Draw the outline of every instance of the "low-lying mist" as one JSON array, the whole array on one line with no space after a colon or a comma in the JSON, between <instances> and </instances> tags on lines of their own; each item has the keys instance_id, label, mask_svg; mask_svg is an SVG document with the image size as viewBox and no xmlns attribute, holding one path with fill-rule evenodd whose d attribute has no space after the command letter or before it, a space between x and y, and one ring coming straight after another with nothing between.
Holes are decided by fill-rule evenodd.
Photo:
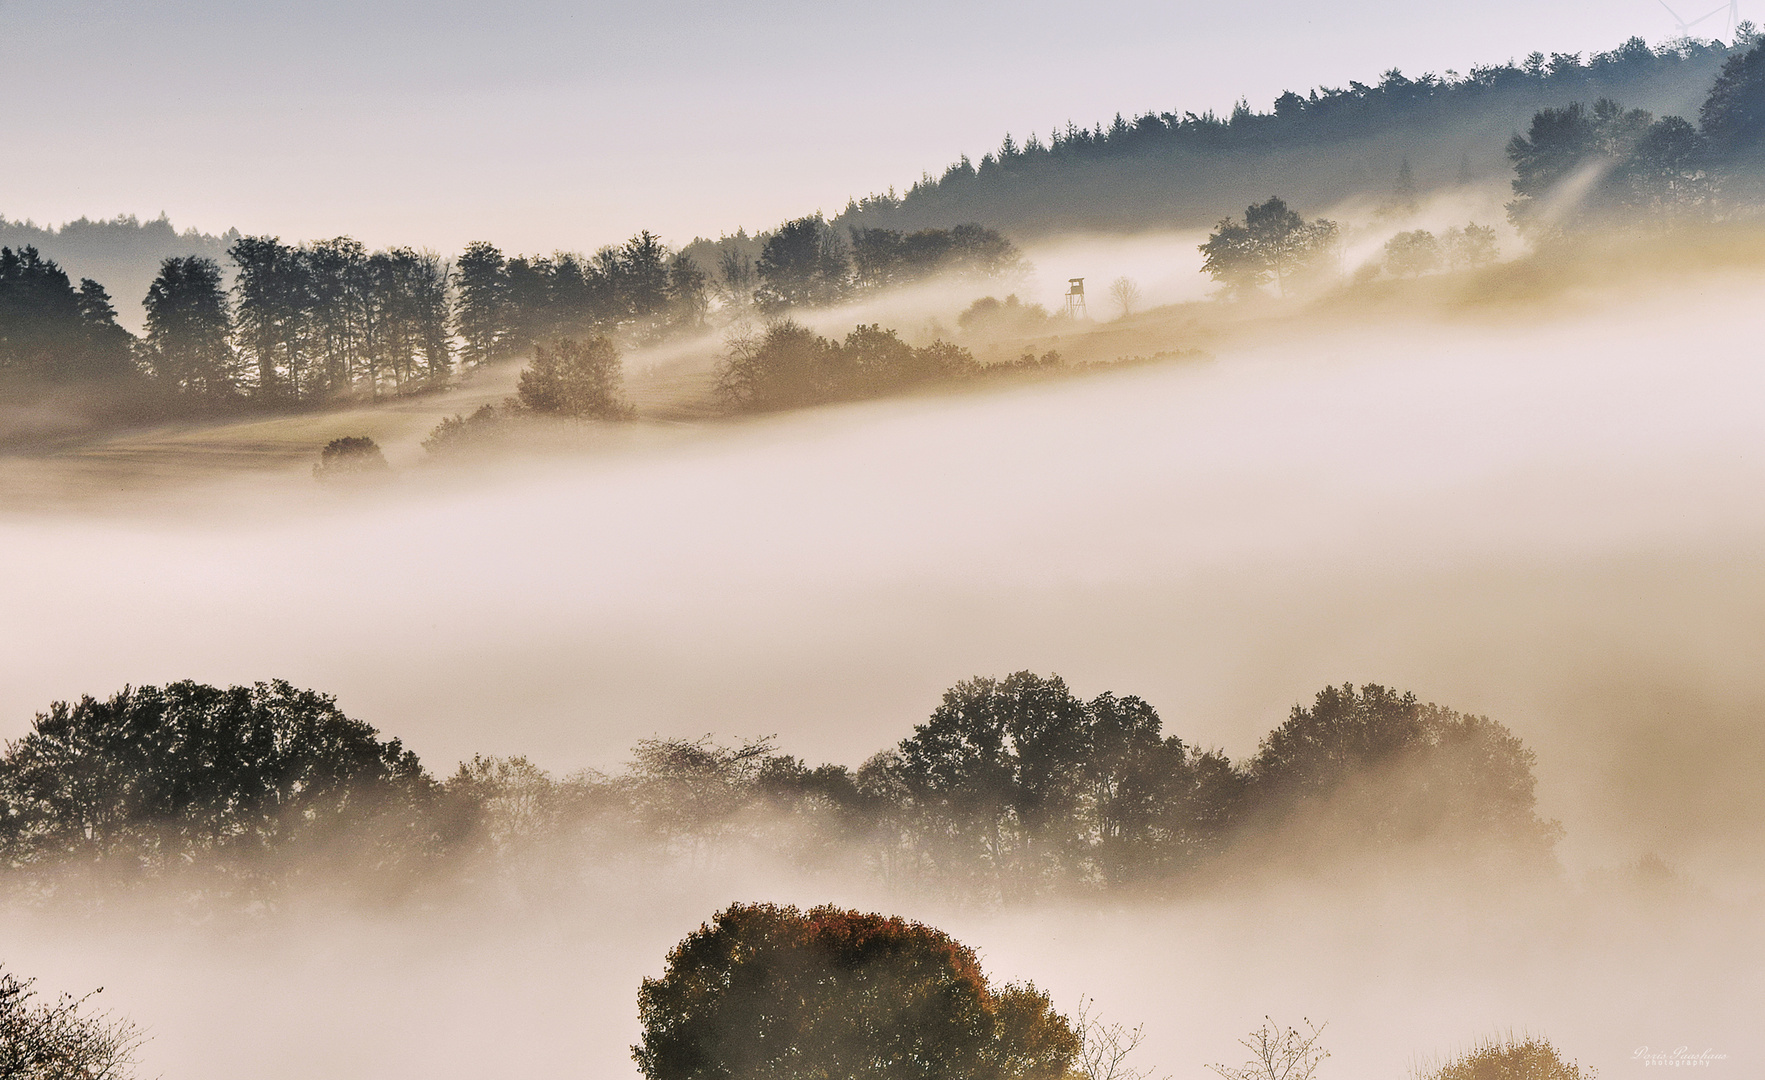
<instances>
[{"instance_id":1,"label":"low-lying mist","mask_svg":"<svg viewBox=\"0 0 1765 1080\"><path fill-rule=\"evenodd\" d=\"M1507 1029L1540 1031L1609 1079L1631 1070L1636 1046L1712 1048L1743 1069L1764 1050L1751 1018L1761 994L1762 670L1765 514L1755 277L1706 278L1533 308L1269 330L1192 360L988 391L838 406L693 430L658 427L581 452L511 458L475 470L405 469L387 484L342 493L315 485L306 470L201 479L155 510L123 497L5 514L0 733L15 738L50 701L187 678L227 685L278 676L336 694L343 709L402 739L438 771L474 753L525 754L550 771L618 767L638 738L777 735L785 752L854 765L924 721L944 687L979 673L1060 672L1079 694L1140 694L1186 742L1244 757L1289 708L1328 683L1376 681L1503 722L1537 752L1540 812L1563 823L1562 879L1486 895L1401 865L1343 865L1170 899L977 906L890 891L866 878L807 878L756 857L605 875L520 904L367 911L313 900L252 920L193 920L150 901L80 914L19 908L3 916L9 963L54 990L106 986L104 1002L150 1029L145 1072L173 1076L457 1076L535 1070L630 1076L637 983L684 934L732 899L833 903L922 917L978 950L997 979L1036 979L1065 1010L1090 994L1109 1018L1148 1025L1145 1061L1182 1078L1240 1056L1235 1041L1262 1020L1328 1022L1323 1077L1404 1076L1415 1063ZM1653 892L1631 866L1652 853L1680 876Z\"/></svg>"}]
</instances>

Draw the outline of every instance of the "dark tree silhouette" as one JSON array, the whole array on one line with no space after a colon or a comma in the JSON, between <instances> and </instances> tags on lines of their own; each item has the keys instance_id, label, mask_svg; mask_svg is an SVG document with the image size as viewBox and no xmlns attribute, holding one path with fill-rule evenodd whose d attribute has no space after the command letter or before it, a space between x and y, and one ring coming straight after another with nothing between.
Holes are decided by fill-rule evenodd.
<instances>
[{"instance_id":1,"label":"dark tree silhouette","mask_svg":"<svg viewBox=\"0 0 1765 1080\"><path fill-rule=\"evenodd\" d=\"M143 355L148 370L165 384L185 393L210 398L228 397L238 392L238 358L233 348L231 313L219 265L212 259L192 256L165 260L145 299L146 327Z\"/></svg>"},{"instance_id":2,"label":"dark tree silhouette","mask_svg":"<svg viewBox=\"0 0 1765 1080\"><path fill-rule=\"evenodd\" d=\"M1243 295L1272 280L1284 296L1289 284L1308 279L1326 269L1334 253L1338 235L1337 224L1322 218L1308 222L1276 196L1247 208L1243 224L1225 218L1200 248L1204 256L1204 270L1231 293Z\"/></svg>"},{"instance_id":3,"label":"dark tree silhouette","mask_svg":"<svg viewBox=\"0 0 1765 1080\"><path fill-rule=\"evenodd\" d=\"M509 283L506 262L501 252L493 245L482 241L469 243L457 262L457 299L455 311L455 329L462 341L461 359L467 367L478 367L500 358L511 332L509 324Z\"/></svg>"},{"instance_id":4,"label":"dark tree silhouette","mask_svg":"<svg viewBox=\"0 0 1765 1080\"><path fill-rule=\"evenodd\" d=\"M1509 219L1522 231L1538 239L1553 239L1593 225L1623 225L1682 216L1707 209L1713 192L1706 164L1708 151L1688 122L1678 117L1655 118L1643 110L1626 109L1611 99L1601 99L1588 111L1579 103L1537 112L1526 135L1514 135L1506 150L1515 170L1514 198L1507 206Z\"/></svg>"},{"instance_id":5,"label":"dark tree silhouette","mask_svg":"<svg viewBox=\"0 0 1765 1080\"><path fill-rule=\"evenodd\" d=\"M110 296L97 282L83 278L77 291L59 266L29 246L16 250L0 247L0 374L58 382L122 378L137 374L131 358L132 336L117 324Z\"/></svg>"},{"instance_id":6,"label":"dark tree silhouette","mask_svg":"<svg viewBox=\"0 0 1765 1080\"><path fill-rule=\"evenodd\" d=\"M372 438L365 436L339 437L331 441L322 449L320 462L315 465L313 471L315 478L324 481L348 481L385 474L390 468L380 447Z\"/></svg>"},{"instance_id":7,"label":"dark tree silhouette","mask_svg":"<svg viewBox=\"0 0 1765 1080\"><path fill-rule=\"evenodd\" d=\"M246 236L237 239L227 252L238 270L234 286L237 340L246 361L256 369L256 393L265 398L286 397L299 399L307 389L308 347L311 288L306 265L298 249L269 236Z\"/></svg>"},{"instance_id":8,"label":"dark tree silhouette","mask_svg":"<svg viewBox=\"0 0 1765 1080\"><path fill-rule=\"evenodd\" d=\"M1699 123L1715 154L1730 159L1756 157L1765 147L1765 41L1726 61L1699 113Z\"/></svg>"},{"instance_id":9,"label":"dark tree silhouette","mask_svg":"<svg viewBox=\"0 0 1765 1080\"><path fill-rule=\"evenodd\" d=\"M1534 755L1510 731L1485 717L1464 715L1372 683L1357 688L1347 684L1319 691L1310 709L1295 705L1288 720L1263 740L1248 769L1258 813L1280 818L1302 808L1336 811L1355 821L1358 838L1374 844L1427 838L1442 843L1468 837L1504 842L1518 849L1543 852L1554 839L1558 827L1535 816Z\"/></svg>"},{"instance_id":10,"label":"dark tree silhouette","mask_svg":"<svg viewBox=\"0 0 1765 1080\"><path fill-rule=\"evenodd\" d=\"M776 311L796 306L817 306L835 302L845 295L849 270L847 255L837 233L818 214L787 222L766 242L755 268L761 283L755 298L763 310Z\"/></svg>"},{"instance_id":11,"label":"dark tree silhouette","mask_svg":"<svg viewBox=\"0 0 1765 1080\"><path fill-rule=\"evenodd\" d=\"M990 987L971 951L934 928L900 919L821 906L805 913L789 906L734 904L671 950L663 977L645 980L638 996L642 1041L632 1052L647 1080L770 1080L783 1077L838 1077L844 1080L937 1080L948 1076L987 1080L1066 1080L1080 1049L1079 1038L1034 985Z\"/></svg>"},{"instance_id":12,"label":"dark tree silhouette","mask_svg":"<svg viewBox=\"0 0 1765 1080\"><path fill-rule=\"evenodd\" d=\"M118 855L144 868L166 869L195 853L257 855L277 846L322 840L372 817L386 802L415 797L427 782L415 757L396 740L381 742L371 726L345 716L330 697L276 681L225 689L189 682L126 689L106 699L56 703L35 718L31 731L0 754L0 856L14 867L72 857L87 860Z\"/></svg>"}]
</instances>

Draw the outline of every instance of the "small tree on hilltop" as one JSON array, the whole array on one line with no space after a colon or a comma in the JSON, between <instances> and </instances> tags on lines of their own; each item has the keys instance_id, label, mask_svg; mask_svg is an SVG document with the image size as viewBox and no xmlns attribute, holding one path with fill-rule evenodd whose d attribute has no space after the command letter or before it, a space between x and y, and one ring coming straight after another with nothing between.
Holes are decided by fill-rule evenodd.
<instances>
[{"instance_id":1,"label":"small tree on hilltop","mask_svg":"<svg viewBox=\"0 0 1765 1080\"><path fill-rule=\"evenodd\" d=\"M1109 293L1111 298L1120 309L1123 318L1130 317L1139 306L1142 298L1141 290L1132 279L1124 276L1116 279L1110 286Z\"/></svg>"},{"instance_id":2,"label":"small tree on hilltop","mask_svg":"<svg viewBox=\"0 0 1765 1080\"><path fill-rule=\"evenodd\" d=\"M520 406L534 413L574 418L628 419L632 412L621 395L622 373L618 351L606 337L598 337L584 342L563 337L553 346L537 345L531 364L520 374L517 391Z\"/></svg>"},{"instance_id":3,"label":"small tree on hilltop","mask_svg":"<svg viewBox=\"0 0 1765 1080\"><path fill-rule=\"evenodd\" d=\"M689 936L670 953L663 977L644 980L638 1000L643 1041L632 1052L647 1080L780 1080L791 1077L825 1077L843 1080L932 1080L943 1077L985 1077L991 1080L1071 1080L1080 1045L1078 1036L1033 985L990 988L971 951L934 928L896 918L823 907L804 912L790 906L735 904Z\"/></svg>"},{"instance_id":4,"label":"small tree on hilltop","mask_svg":"<svg viewBox=\"0 0 1765 1080\"><path fill-rule=\"evenodd\" d=\"M1204 270L1230 292L1246 295L1272 279L1283 296L1288 285L1314 276L1328 268L1340 234L1337 224L1322 218L1307 222L1277 196L1247 208L1243 224L1227 217L1199 248L1204 256Z\"/></svg>"}]
</instances>

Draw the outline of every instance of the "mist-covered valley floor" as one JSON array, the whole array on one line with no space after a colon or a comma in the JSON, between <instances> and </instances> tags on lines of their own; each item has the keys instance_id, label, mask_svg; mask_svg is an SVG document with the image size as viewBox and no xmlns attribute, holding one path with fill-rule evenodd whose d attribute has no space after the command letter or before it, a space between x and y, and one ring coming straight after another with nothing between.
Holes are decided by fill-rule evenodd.
<instances>
[{"instance_id":1,"label":"mist-covered valley floor","mask_svg":"<svg viewBox=\"0 0 1765 1080\"><path fill-rule=\"evenodd\" d=\"M1413 1067L1505 1031L1540 1033L1609 1080L1638 1068L1637 1047L1714 1049L1732 1072L1760 1061L1761 936L1765 646L1765 467L1758 269L1742 259L1716 271L1569 269L1524 303L1470 275L1259 313L1196 301L1108 324L1062 349L1109 358L1201 347L1208 356L713 424L661 419L460 469L420 468L418 442L437 416L507 393L512 373L372 412L132 435L74 455L6 459L0 735L17 738L51 701L188 678L224 686L276 677L323 690L440 771L474 754L525 755L547 770L617 769L640 738L776 735L781 750L853 766L909 733L959 679L1024 670L1061 674L1079 694L1140 694L1187 743L1248 758L1262 735L1325 684L1374 681L1502 722L1537 752L1539 813L1562 823L1561 874L1490 885L1400 861L1304 860L1176 896L973 904L851 875L812 875L734 850L674 869L623 862L504 899L375 906L299 897L275 912L194 918L185 906L132 893L78 912L18 904L0 916L10 964L54 988L106 987L102 1002L145 1027L144 1075L443 1077L539 1071L632 1076L636 987L682 936L732 900L832 903L923 918L977 949L995 979L1034 979L1065 1010L1091 995L1109 1018L1148 1026L1142 1060L1177 1077L1199 1077L1263 1019L1328 1023L1321 1077L1407 1076ZM391 482L342 492L312 481L313 446L367 424L399 468ZM666 381L670 357L636 358L632 396Z\"/></svg>"}]
</instances>

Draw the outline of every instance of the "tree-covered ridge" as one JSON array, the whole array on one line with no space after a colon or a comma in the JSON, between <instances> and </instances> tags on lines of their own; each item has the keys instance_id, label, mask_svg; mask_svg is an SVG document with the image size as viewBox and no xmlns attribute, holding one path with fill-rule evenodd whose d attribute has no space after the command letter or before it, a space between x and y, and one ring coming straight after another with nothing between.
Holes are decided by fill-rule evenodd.
<instances>
[{"instance_id":1,"label":"tree-covered ridge","mask_svg":"<svg viewBox=\"0 0 1765 1080\"><path fill-rule=\"evenodd\" d=\"M974 678L950 689L925 723L859 767L805 764L762 739L725 747L707 739L645 739L622 774L552 777L521 758L475 758L438 781L406 749L339 711L331 698L279 682L224 690L192 683L127 689L106 699L55 704L0 756L0 881L52 891L69 883L67 867L109 865L157 875L195 873L220 893L261 893L288 878L324 871L404 888L444 870L491 881L543 850L586 872L607 859L706 860L752 846L810 869L863 867L896 885L1008 900L1054 891L1165 888L1232 856L1242 843L1294 832L1364 851L1418 847L1462 857L1480 852L1513 869L1548 865L1556 827L1536 816L1532 753L1503 726L1376 685L1329 687L1293 713L1242 763L1167 733L1155 708L1136 696L1076 697L1061 679L1020 672L1002 679Z\"/></svg>"},{"instance_id":2,"label":"tree-covered ridge","mask_svg":"<svg viewBox=\"0 0 1765 1080\"><path fill-rule=\"evenodd\" d=\"M908 228L975 219L1020 234L1089 229L1140 229L1159 224L1198 226L1216 220L1218 203L1235 204L1281 189L1295 202L1315 206L1359 192L1382 191L1403 158L1415 163L1427 186L1493 176L1499 170L1502 144L1533 112L1574 99L1618 98L1661 112L1690 112L1704 98L1725 59L1753 45L1756 34L1750 23L1740 25L1734 45L1683 38L1653 48L1636 36L1614 49L1589 55L1533 52L1523 60L1410 78L1394 67L1377 82L1282 93L1268 111L1255 111L1243 100L1225 117L1210 111L1151 111L1086 128L1071 124L1019 140L1009 135L976 164L965 156L936 177L928 174L901 195L886 193L851 201L835 222L846 226Z\"/></svg>"}]
</instances>

